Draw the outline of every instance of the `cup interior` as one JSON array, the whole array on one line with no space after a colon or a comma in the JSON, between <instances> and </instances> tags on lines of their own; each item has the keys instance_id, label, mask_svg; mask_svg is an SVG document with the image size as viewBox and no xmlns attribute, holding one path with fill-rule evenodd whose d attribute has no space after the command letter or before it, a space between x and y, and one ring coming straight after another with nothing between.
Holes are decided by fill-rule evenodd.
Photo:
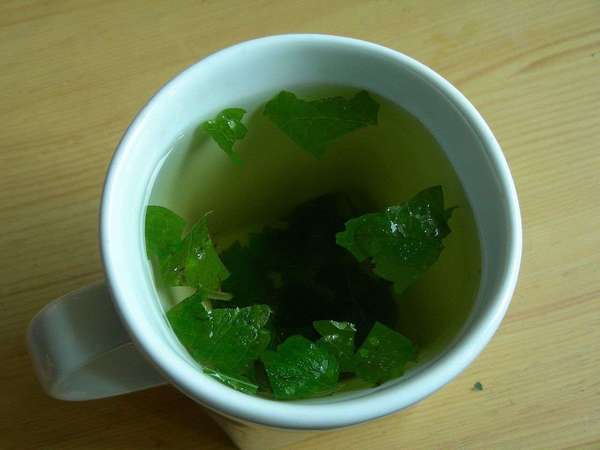
<instances>
[{"instance_id":1,"label":"cup interior","mask_svg":"<svg viewBox=\"0 0 600 450\"><path fill-rule=\"evenodd\" d=\"M138 347L168 379L189 396L215 410L240 419L287 428L324 428L353 424L401 409L428 395L450 380L470 363L490 339L503 317L516 282L521 248L520 218L514 185L500 148L486 124L472 105L444 79L419 63L399 53L370 43L340 37L313 35L287 35L250 41L221 51L195 64L164 86L143 109L127 131L115 154L107 179L102 203L101 232L102 253L109 282L117 308ZM476 223L470 231L479 235L481 272L474 301L460 328L407 375L370 390L301 402L275 402L238 393L203 375L175 337L167 323L145 254L143 232L145 208L153 194L153 200L172 198L166 193L151 193L156 177L174 143L187 139L190 130L225 107L236 106L242 98L250 102L267 98L275 92L295 85L343 85L365 89L402 107L419 120L439 143L458 178ZM217 152L200 155L195 163L204 167L204 183L212 183L210 177L222 173L229 161ZM186 208L185 203L169 205L189 219L197 218L198 211ZM236 224L235 207L229 216L223 216L219 224L223 230Z\"/></svg>"}]
</instances>

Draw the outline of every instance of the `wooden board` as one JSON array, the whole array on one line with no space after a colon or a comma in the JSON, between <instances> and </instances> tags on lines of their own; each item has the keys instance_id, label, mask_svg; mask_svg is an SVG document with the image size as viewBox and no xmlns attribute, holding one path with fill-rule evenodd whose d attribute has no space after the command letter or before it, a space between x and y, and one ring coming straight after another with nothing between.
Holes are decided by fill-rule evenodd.
<instances>
[{"instance_id":1,"label":"wooden board","mask_svg":"<svg viewBox=\"0 0 600 450\"><path fill-rule=\"evenodd\" d=\"M346 0L262 1L59 1L3 0L0 4L0 325L0 449L232 449L231 443L202 409L169 387L94 402L64 403L45 397L33 376L25 344L26 325L35 313L50 300L102 276L97 239L97 215L104 173L116 144L135 113L164 82L191 63L220 48L252 37L287 32L321 32L363 38L403 51L437 70L466 94L487 119L503 147L515 176L524 218L525 247L520 284L507 317L493 341L471 367L442 390L406 412L356 428L328 433L293 446L289 449L508 449L600 448L600 3L596 1L515 1L415 2ZM483 392L471 389L476 381L483 383Z\"/></svg>"}]
</instances>

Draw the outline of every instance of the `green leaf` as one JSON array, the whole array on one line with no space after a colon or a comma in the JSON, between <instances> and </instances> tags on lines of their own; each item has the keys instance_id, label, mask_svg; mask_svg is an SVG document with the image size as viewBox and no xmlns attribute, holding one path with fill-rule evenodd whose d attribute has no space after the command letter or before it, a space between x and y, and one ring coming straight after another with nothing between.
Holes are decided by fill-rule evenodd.
<instances>
[{"instance_id":1,"label":"green leaf","mask_svg":"<svg viewBox=\"0 0 600 450\"><path fill-rule=\"evenodd\" d=\"M219 291L221 282L228 277L229 273L221 261L214 247L208 231L207 216L204 216L195 224L185 238L177 245L175 250L166 258L161 266L161 272L166 283L175 286L185 285L208 291Z\"/></svg>"},{"instance_id":2,"label":"green leaf","mask_svg":"<svg viewBox=\"0 0 600 450\"><path fill-rule=\"evenodd\" d=\"M251 234L247 245L242 246L238 241L222 252L221 257L224 264L232 274L222 283L222 290L232 293L234 303L238 306L246 306L258 303L269 303L271 292L275 287L274 280L269 278L269 268L268 259L272 252L268 240L268 232L258 234Z\"/></svg>"},{"instance_id":3,"label":"green leaf","mask_svg":"<svg viewBox=\"0 0 600 450\"><path fill-rule=\"evenodd\" d=\"M330 352L338 361L340 368L340 372L349 372L353 370L354 340L356 332L356 328L353 323L345 322L340 322L332 320L320 320L313 323L314 327L321 336L317 344L322 346Z\"/></svg>"},{"instance_id":4,"label":"green leaf","mask_svg":"<svg viewBox=\"0 0 600 450\"><path fill-rule=\"evenodd\" d=\"M219 146L223 150L227 153L234 162L241 163L240 158L233 148L236 141L243 139L247 133L247 129L241 121L246 112L243 108L229 108L220 112L214 119L206 121L201 125L202 129L206 131Z\"/></svg>"},{"instance_id":5,"label":"green leaf","mask_svg":"<svg viewBox=\"0 0 600 450\"><path fill-rule=\"evenodd\" d=\"M329 394L335 389L339 373L339 367L336 359L326 350L303 337L297 335L290 337L277 347L277 351L267 351L262 355L261 359L264 364L275 398L283 400L289 400Z\"/></svg>"},{"instance_id":6,"label":"green leaf","mask_svg":"<svg viewBox=\"0 0 600 450\"><path fill-rule=\"evenodd\" d=\"M391 326L394 322L397 308L391 291L391 284L359 265L349 252L336 244L335 234L344 229L344 223L352 217L360 214L344 194L331 194L311 200L299 206L276 227L266 227L259 233L250 234L246 243L242 244L236 242L221 254L222 261L232 274L222 283L222 290L233 294L232 304L242 307L257 303L269 305L273 309L272 322L277 344L297 333L315 342L320 336L313 327L313 321L324 319L354 323L357 329L357 340L362 341L376 320Z\"/></svg>"},{"instance_id":7,"label":"green leaf","mask_svg":"<svg viewBox=\"0 0 600 450\"><path fill-rule=\"evenodd\" d=\"M166 258L177 246L181 240L182 233L185 226L185 220L170 210L164 207L151 205L147 207L146 211L145 226L145 235L147 252L150 257L155 256L160 260Z\"/></svg>"},{"instance_id":8,"label":"green leaf","mask_svg":"<svg viewBox=\"0 0 600 450\"><path fill-rule=\"evenodd\" d=\"M207 311L202 302L205 298L205 292L199 291L168 310L167 317L175 333L183 345L194 359L207 368L217 371L226 376L239 378L250 369L252 364L266 348L270 341L270 333L264 328L270 316L270 308L265 305L255 305L244 308L224 308Z\"/></svg>"},{"instance_id":9,"label":"green leaf","mask_svg":"<svg viewBox=\"0 0 600 450\"><path fill-rule=\"evenodd\" d=\"M300 99L294 94L288 91L282 91L265 104L264 113L273 123L290 137L294 142L317 158L323 157L329 144L346 134L363 127L377 124L379 104L372 99L366 91L361 91L354 95L350 100L339 96L309 101Z\"/></svg>"},{"instance_id":10,"label":"green leaf","mask_svg":"<svg viewBox=\"0 0 600 450\"><path fill-rule=\"evenodd\" d=\"M341 381L337 384L335 391L339 393L358 390L371 388L376 386L376 383L366 381L357 377L353 377L348 379Z\"/></svg>"},{"instance_id":11,"label":"green leaf","mask_svg":"<svg viewBox=\"0 0 600 450\"><path fill-rule=\"evenodd\" d=\"M211 300L223 301L227 301L228 302L232 300L233 296L231 293L219 291L205 291L207 298Z\"/></svg>"},{"instance_id":12,"label":"green leaf","mask_svg":"<svg viewBox=\"0 0 600 450\"><path fill-rule=\"evenodd\" d=\"M399 377L404 373L404 369L407 362L415 359L416 355L416 350L411 341L399 333L385 326L378 322L376 322L364 342L354 356L354 369L357 376L365 381L375 383L382 383L388 380Z\"/></svg>"},{"instance_id":13,"label":"green leaf","mask_svg":"<svg viewBox=\"0 0 600 450\"><path fill-rule=\"evenodd\" d=\"M257 394L258 386L242 376L236 377L232 377L220 372L214 370L209 368L205 368L203 372L214 378L226 385L232 388L245 393L250 394Z\"/></svg>"},{"instance_id":14,"label":"green leaf","mask_svg":"<svg viewBox=\"0 0 600 450\"><path fill-rule=\"evenodd\" d=\"M336 234L336 243L349 250L360 263L369 258L374 262L374 273L383 278L394 283L395 292L400 293L417 280L432 265L436 262L443 248L442 240L451 232L446 221L451 217L452 209L444 209L443 192L439 185L421 192L411 199L396 206L386 208L383 212L367 214L347 221L345 231Z\"/></svg>"}]
</instances>

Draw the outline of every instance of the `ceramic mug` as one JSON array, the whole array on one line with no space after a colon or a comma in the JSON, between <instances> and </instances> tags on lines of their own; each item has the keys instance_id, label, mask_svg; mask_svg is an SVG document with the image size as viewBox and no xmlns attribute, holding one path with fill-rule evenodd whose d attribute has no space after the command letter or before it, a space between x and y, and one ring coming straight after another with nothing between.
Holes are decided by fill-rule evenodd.
<instances>
[{"instance_id":1,"label":"ceramic mug","mask_svg":"<svg viewBox=\"0 0 600 450\"><path fill-rule=\"evenodd\" d=\"M281 35L244 42L218 52L191 66L161 88L132 122L116 150L106 178L100 213L100 241L106 280L52 302L33 319L29 331L29 347L40 382L50 395L64 400L83 400L122 394L168 382L215 413L245 423L288 429L320 430L351 425L396 412L428 396L458 375L484 348L500 324L508 306L517 281L522 245L521 221L517 197L510 171L494 135L472 104L446 80L422 64L394 50L355 39L323 35ZM159 301L145 252L144 215L156 172L178 134L213 113L249 95L275 91L299 84L337 84L363 88L395 102L420 120L441 145L458 176L472 208L479 235L482 262L480 285L471 314L458 335L436 358L377 388L314 400L286 402L250 396L234 390L203 374L172 333ZM230 430L239 445L244 446L244 439Z\"/></svg>"}]
</instances>

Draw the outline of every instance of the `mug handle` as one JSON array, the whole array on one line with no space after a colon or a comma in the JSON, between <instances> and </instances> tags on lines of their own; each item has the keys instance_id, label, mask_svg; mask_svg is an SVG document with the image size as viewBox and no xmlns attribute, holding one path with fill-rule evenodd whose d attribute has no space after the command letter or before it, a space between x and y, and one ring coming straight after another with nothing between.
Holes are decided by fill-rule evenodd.
<instances>
[{"instance_id":1,"label":"mug handle","mask_svg":"<svg viewBox=\"0 0 600 450\"><path fill-rule=\"evenodd\" d=\"M157 372L136 349L115 310L106 283L101 281L70 293L50 303L33 318L28 328L28 345L38 379L48 394L57 399L74 401L96 399L123 394L165 384Z\"/></svg>"}]
</instances>

